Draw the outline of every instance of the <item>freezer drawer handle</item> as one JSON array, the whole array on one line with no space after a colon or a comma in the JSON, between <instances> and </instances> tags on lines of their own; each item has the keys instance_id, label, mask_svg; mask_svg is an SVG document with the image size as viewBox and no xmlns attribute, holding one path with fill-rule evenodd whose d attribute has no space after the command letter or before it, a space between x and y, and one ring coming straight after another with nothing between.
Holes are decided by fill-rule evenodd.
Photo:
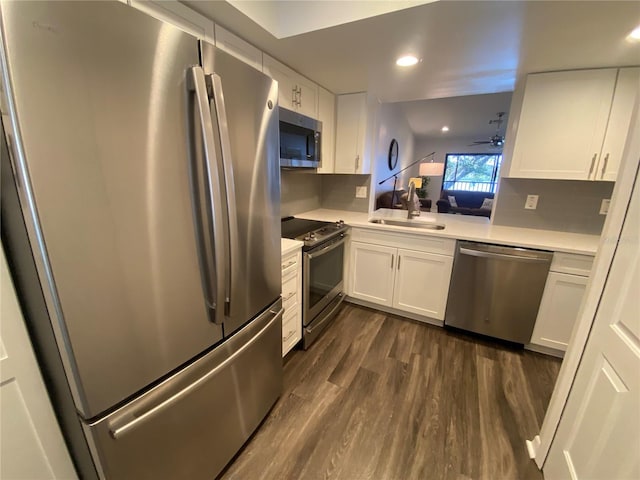
<instances>
[{"instance_id":1,"label":"freezer drawer handle","mask_svg":"<svg viewBox=\"0 0 640 480\"><path fill-rule=\"evenodd\" d=\"M549 261L545 258L530 257L514 255L507 254L503 254L487 252L464 248L460 248L460 253L466 255L485 258L493 258L509 260L521 262L526 263L544 263Z\"/></svg>"},{"instance_id":2,"label":"freezer drawer handle","mask_svg":"<svg viewBox=\"0 0 640 480\"><path fill-rule=\"evenodd\" d=\"M205 174L203 187L207 198L199 198L200 203L199 207L201 212L206 212L208 227L198 226L202 229L211 227L213 235L213 253L206 237L202 238L202 233L198 235L199 242L198 251L203 287L209 308L215 310L213 321L217 324L223 324L225 317L225 312L223 307L225 298L225 263L223 259L227 258L222 212L220 206L222 202L220 176L218 162L213 137L213 129L203 68L195 66L188 69L187 75L189 92L194 93L203 142L204 157L202 167ZM215 295L211 286L212 278L211 263L214 263L215 277ZM193 179L197 178L198 174L192 174ZM193 185L193 190L198 190L197 185ZM198 222L202 221L199 217Z\"/></svg>"},{"instance_id":3,"label":"freezer drawer handle","mask_svg":"<svg viewBox=\"0 0 640 480\"><path fill-rule=\"evenodd\" d=\"M239 349L213 369L197 380L156 406L138 416L133 420L117 428L111 428L109 431L111 436L117 440L127 433L151 419L151 418L197 389L233 361L259 339L271 326L275 321L280 321L284 310L281 308L278 312L270 311L274 316L261 330Z\"/></svg>"}]
</instances>

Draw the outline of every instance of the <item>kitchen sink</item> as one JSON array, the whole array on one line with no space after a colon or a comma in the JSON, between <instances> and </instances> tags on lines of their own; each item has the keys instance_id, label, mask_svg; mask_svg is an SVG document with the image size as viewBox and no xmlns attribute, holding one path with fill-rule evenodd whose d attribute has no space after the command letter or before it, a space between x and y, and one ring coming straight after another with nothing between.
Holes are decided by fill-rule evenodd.
<instances>
[{"instance_id":1,"label":"kitchen sink","mask_svg":"<svg viewBox=\"0 0 640 480\"><path fill-rule=\"evenodd\" d=\"M425 229L434 230L441 230L445 229L445 225L443 224L425 222L417 221L406 220L388 219L372 219L368 221L370 223L397 226Z\"/></svg>"}]
</instances>

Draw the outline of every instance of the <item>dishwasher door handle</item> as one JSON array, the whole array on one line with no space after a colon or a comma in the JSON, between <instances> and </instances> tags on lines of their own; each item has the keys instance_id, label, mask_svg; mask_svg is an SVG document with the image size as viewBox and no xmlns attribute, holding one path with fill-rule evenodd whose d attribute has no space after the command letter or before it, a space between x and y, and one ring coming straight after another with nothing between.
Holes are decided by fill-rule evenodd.
<instances>
[{"instance_id":1,"label":"dishwasher door handle","mask_svg":"<svg viewBox=\"0 0 640 480\"><path fill-rule=\"evenodd\" d=\"M532 257L515 255L488 252L465 248L460 248L459 250L460 254L484 258L492 258L508 260L520 262L525 263L545 263L549 261L547 258Z\"/></svg>"}]
</instances>

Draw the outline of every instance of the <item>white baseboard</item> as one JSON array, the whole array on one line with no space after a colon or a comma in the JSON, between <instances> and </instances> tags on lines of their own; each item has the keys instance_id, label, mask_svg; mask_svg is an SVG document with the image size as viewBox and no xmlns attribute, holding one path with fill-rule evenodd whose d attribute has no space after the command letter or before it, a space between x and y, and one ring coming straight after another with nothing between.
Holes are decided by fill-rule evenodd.
<instances>
[{"instance_id":1,"label":"white baseboard","mask_svg":"<svg viewBox=\"0 0 640 480\"><path fill-rule=\"evenodd\" d=\"M534 344L528 344L524 346L525 349L539 353L554 356L560 358L564 358L564 351L548 347Z\"/></svg>"}]
</instances>

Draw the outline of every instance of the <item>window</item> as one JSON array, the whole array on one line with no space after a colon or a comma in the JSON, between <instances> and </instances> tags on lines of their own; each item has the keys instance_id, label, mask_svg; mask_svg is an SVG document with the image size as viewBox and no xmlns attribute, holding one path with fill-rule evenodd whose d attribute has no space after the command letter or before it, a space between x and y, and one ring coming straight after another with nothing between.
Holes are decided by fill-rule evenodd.
<instances>
[{"instance_id":1,"label":"window","mask_svg":"<svg viewBox=\"0 0 640 480\"><path fill-rule=\"evenodd\" d=\"M442 189L453 190L473 191L490 192L495 193L497 179L502 159L502 154L468 154L446 154L445 168Z\"/></svg>"}]
</instances>

